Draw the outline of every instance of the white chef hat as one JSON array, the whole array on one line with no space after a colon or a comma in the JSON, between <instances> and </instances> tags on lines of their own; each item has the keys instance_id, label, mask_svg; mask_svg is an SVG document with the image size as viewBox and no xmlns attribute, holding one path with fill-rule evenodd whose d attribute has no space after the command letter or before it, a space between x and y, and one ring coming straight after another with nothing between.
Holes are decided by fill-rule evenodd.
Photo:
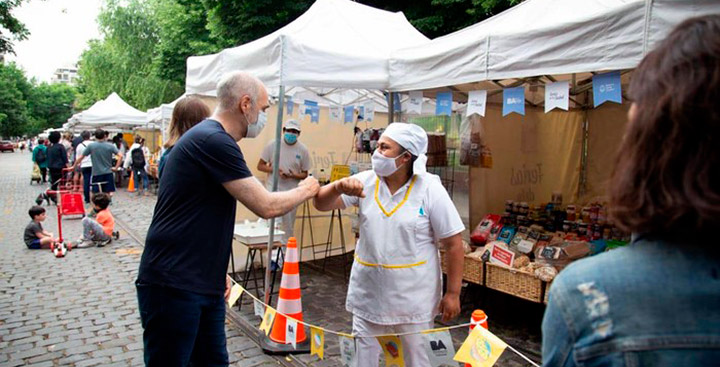
<instances>
[{"instance_id":1,"label":"white chef hat","mask_svg":"<svg viewBox=\"0 0 720 367\"><path fill-rule=\"evenodd\" d=\"M413 166L413 173L418 174L426 172L426 169L428 141L427 134L424 129L417 125L409 123L394 122L388 125L388 126L382 135L394 141L407 150L413 155L417 157Z\"/></svg>"}]
</instances>

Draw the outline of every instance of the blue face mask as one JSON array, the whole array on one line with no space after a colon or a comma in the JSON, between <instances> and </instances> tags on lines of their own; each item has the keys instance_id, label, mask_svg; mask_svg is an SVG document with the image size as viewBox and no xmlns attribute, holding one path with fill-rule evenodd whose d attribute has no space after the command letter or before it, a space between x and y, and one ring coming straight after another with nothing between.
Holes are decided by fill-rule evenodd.
<instances>
[{"instance_id":1,"label":"blue face mask","mask_svg":"<svg viewBox=\"0 0 720 367\"><path fill-rule=\"evenodd\" d=\"M284 138L287 144L292 145L296 143L297 141L298 136L296 134L287 132L284 134Z\"/></svg>"}]
</instances>

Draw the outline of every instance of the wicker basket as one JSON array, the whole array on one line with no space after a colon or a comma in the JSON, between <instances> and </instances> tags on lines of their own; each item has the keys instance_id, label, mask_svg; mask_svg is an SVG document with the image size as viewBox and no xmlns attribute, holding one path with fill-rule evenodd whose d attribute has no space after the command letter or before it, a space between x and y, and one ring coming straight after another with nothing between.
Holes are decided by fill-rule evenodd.
<instances>
[{"instance_id":1,"label":"wicker basket","mask_svg":"<svg viewBox=\"0 0 720 367\"><path fill-rule=\"evenodd\" d=\"M528 300L539 303L543 301L542 296L542 292L543 282L533 275L504 267L503 266L490 263L487 263L486 270L486 287L496 290Z\"/></svg>"},{"instance_id":2,"label":"wicker basket","mask_svg":"<svg viewBox=\"0 0 720 367\"><path fill-rule=\"evenodd\" d=\"M543 302L544 304L548 304L549 298L550 289L552 282L546 282L544 286L545 286L544 293Z\"/></svg>"},{"instance_id":3,"label":"wicker basket","mask_svg":"<svg viewBox=\"0 0 720 367\"><path fill-rule=\"evenodd\" d=\"M475 284L484 285L484 268L482 260L473 257L465 256L464 260L463 273L463 279L468 282L474 283Z\"/></svg>"},{"instance_id":4,"label":"wicker basket","mask_svg":"<svg viewBox=\"0 0 720 367\"><path fill-rule=\"evenodd\" d=\"M472 283L480 285L484 285L484 267L482 261L480 260L466 255L464 259L463 274L463 280ZM441 264L443 273L447 273L447 262L445 252L441 250Z\"/></svg>"}]
</instances>

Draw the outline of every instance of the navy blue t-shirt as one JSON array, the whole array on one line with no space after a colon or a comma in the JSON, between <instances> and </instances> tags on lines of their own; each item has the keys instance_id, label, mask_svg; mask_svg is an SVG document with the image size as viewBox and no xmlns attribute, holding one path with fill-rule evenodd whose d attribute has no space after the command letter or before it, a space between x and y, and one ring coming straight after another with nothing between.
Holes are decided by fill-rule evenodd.
<instances>
[{"instance_id":1,"label":"navy blue t-shirt","mask_svg":"<svg viewBox=\"0 0 720 367\"><path fill-rule=\"evenodd\" d=\"M163 175L151 224L147 234L145 247L140 264L138 280L145 283L212 295L222 295L225 289L225 276L230 255L236 209L236 201L221 184L223 183L252 176L240 149L235 141L216 120L206 119L184 134L175 145L164 166Z\"/></svg>"}]
</instances>

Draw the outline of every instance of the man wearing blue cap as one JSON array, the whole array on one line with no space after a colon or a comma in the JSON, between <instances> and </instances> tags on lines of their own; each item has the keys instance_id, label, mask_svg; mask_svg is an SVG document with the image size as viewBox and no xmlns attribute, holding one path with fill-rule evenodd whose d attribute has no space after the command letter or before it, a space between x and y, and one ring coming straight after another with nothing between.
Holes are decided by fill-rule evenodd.
<instances>
[{"instance_id":1,"label":"man wearing blue cap","mask_svg":"<svg viewBox=\"0 0 720 367\"><path fill-rule=\"evenodd\" d=\"M299 182L307 177L311 166L310 156L307 147L302 143L298 141L301 131L300 122L294 119L290 119L283 124L283 136L281 146L279 164L279 172L278 191L285 191L293 189L298 186ZM263 150L256 169L269 174L266 183L267 190L272 191L272 170L275 141L271 141ZM288 238L293 237L296 210L292 210L281 217L282 228L285 234L283 238L283 243L287 243Z\"/></svg>"}]
</instances>

